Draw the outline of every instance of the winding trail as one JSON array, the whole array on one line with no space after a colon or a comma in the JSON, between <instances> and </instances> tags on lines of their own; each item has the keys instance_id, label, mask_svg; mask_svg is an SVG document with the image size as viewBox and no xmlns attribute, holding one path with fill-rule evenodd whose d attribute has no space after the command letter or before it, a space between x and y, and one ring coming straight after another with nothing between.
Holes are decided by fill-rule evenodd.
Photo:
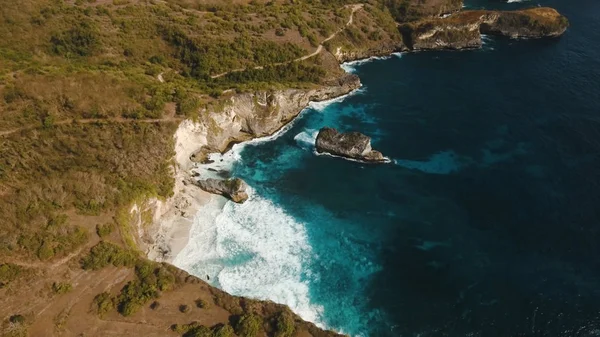
<instances>
[{"instance_id":1,"label":"winding trail","mask_svg":"<svg viewBox=\"0 0 600 337\"><path fill-rule=\"evenodd\" d=\"M77 123L86 124L108 122L127 123L156 123L177 121L181 121L185 119L175 116L168 116L157 119L130 119L121 117L107 118L77 119L68 119L55 122L54 125L63 125L73 123ZM334 38L340 33L344 31L347 27L353 24L354 16L355 12L363 8L365 4L353 4L344 6L352 9L348 20L344 26L323 40L317 47L315 51L309 54L290 61L269 64L269 66L277 66L306 60L320 54L324 49L324 43ZM0 137L4 137L21 131L30 130L41 128L41 125L31 125L2 131L0 131ZM232 73L248 70L248 68L239 68L215 75L211 76L212 79L219 78ZM157 76L158 81L162 83L164 82L162 73ZM257 66L249 69L257 70L264 69L265 66Z\"/></svg>"},{"instance_id":2,"label":"winding trail","mask_svg":"<svg viewBox=\"0 0 600 337\"><path fill-rule=\"evenodd\" d=\"M281 62L269 64L268 66L276 66L288 64L294 62L298 62L306 60L315 56L321 53L324 48L323 44L335 37L353 23L353 18L356 11L363 8L364 4L354 4L345 6L351 8L351 13L349 19L345 25L345 26L339 29L321 42L317 47L315 51L309 54L293 60L291 61ZM249 69L258 70L264 69L265 66L258 66L250 68L240 68L232 70L211 76L212 79L216 79L232 73L241 72Z\"/></svg>"}]
</instances>

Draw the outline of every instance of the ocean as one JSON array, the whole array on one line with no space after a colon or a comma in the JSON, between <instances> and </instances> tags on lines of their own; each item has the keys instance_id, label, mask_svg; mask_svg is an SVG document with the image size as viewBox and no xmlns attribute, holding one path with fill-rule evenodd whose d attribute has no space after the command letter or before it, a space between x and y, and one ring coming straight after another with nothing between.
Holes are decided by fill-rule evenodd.
<instances>
[{"instance_id":1,"label":"ocean","mask_svg":"<svg viewBox=\"0 0 600 337\"><path fill-rule=\"evenodd\" d=\"M555 7L569 18L572 25L562 39L515 40L485 36L483 49L474 51L405 53L342 66L360 77L364 87L347 96L330 102L312 104L292 124L273 137L238 145L214 165L246 180L251 187L251 198L242 205L215 200L198 213L188 245L173 262L232 294L270 300L289 305L296 313L318 325L354 336L600 336L600 43L600 0L551 0L507 3L469 0L465 7L508 9L539 5ZM389 165L367 165L315 154L314 141L318 129L325 126L359 131L373 138L372 146L393 160Z\"/></svg>"}]
</instances>

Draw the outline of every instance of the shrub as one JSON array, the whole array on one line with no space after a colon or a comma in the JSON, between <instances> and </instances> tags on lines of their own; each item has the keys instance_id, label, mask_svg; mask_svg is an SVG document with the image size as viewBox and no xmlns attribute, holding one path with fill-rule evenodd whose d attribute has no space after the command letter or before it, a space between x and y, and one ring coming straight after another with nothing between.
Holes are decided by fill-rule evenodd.
<instances>
[{"instance_id":1,"label":"shrub","mask_svg":"<svg viewBox=\"0 0 600 337\"><path fill-rule=\"evenodd\" d=\"M103 238L111 234L113 230L113 225L110 223L109 223L102 225L103 224L98 224L96 227L96 231L97 235L101 238Z\"/></svg>"},{"instance_id":2,"label":"shrub","mask_svg":"<svg viewBox=\"0 0 600 337\"><path fill-rule=\"evenodd\" d=\"M253 313L251 314L247 314L242 316L238 322L235 330L237 334L241 337L257 337L262 330L263 321L261 317Z\"/></svg>"},{"instance_id":3,"label":"shrub","mask_svg":"<svg viewBox=\"0 0 600 337\"><path fill-rule=\"evenodd\" d=\"M190 311L190 307L187 305L183 304L179 306L179 311L183 313L188 313Z\"/></svg>"},{"instance_id":4,"label":"shrub","mask_svg":"<svg viewBox=\"0 0 600 337\"><path fill-rule=\"evenodd\" d=\"M234 329L229 325L221 325L223 326L218 326L214 328L213 329L213 337L233 337L234 335Z\"/></svg>"},{"instance_id":5,"label":"shrub","mask_svg":"<svg viewBox=\"0 0 600 337\"><path fill-rule=\"evenodd\" d=\"M191 331L192 330L203 326L198 323L199 322L191 322L193 323L185 324L174 324L171 326L171 330L179 334L184 335Z\"/></svg>"},{"instance_id":6,"label":"shrub","mask_svg":"<svg viewBox=\"0 0 600 337\"><path fill-rule=\"evenodd\" d=\"M295 324L294 319L290 313L286 311L282 311L277 318L276 327L275 337L290 337L293 335L295 328Z\"/></svg>"},{"instance_id":7,"label":"shrub","mask_svg":"<svg viewBox=\"0 0 600 337\"><path fill-rule=\"evenodd\" d=\"M7 285L11 282L19 277L23 270L20 266L8 263L4 264L0 264L0 288L2 288Z\"/></svg>"},{"instance_id":8,"label":"shrub","mask_svg":"<svg viewBox=\"0 0 600 337\"><path fill-rule=\"evenodd\" d=\"M63 294L68 292L72 290L72 286L70 283L54 282L52 285L52 291L56 294Z\"/></svg>"},{"instance_id":9,"label":"shrub","mask_svg":"<svg viewBox=\"0 0 600 337\"><path fill-rule=\"evenodd\" d=\"M16 315L12 315L9 319L10 322L14 324L24 324L25 322L25 317L22 315L18 314Z\"/></svg>"},{"instance_id":10,"label":"shrub","mask_svg":"<svg viewBox=\"0 0 600 337\"><path fill-rule=\"evenodd\" d=\"M136 263L135 270L137 279L129 282L124 286L119 295L115 300L117 309L122 315L127 316L134 314L140 308L145 305L150 300L158 298L161 291L172 289L175 282L175 277L170 271L163 266L156 263L144 260L140 260Z\"/></svg>"},{"instance_id":11,"label":"shrub","mask_svg":"<svg viewBox=\"0 0 600 337\"><path fill-rule=\"evenodd\" d=\"M154 301L150 306L151 309L154 310L158 310L156 309L160 308L160 303L158 301Z\"/></svg>"},{"instance_id":12,"label":"shrub","mask_svg":"<svg viewBox=\"0 0 600 337\"><path fill-rule=\"evenodd\" d=\"M105 292L104 292L95 296L94 300L93 301L93 306L95 310L98 315L103 316L114 308L114 305L109 293Z\"/></svg>"},{"instance_id":13,"label":"shrub","mask_svg":"<svg viewBox=\"0 0 600 337\"><path fill-rule=\"evenodd\" d=\"M90 270L97 270L105 267L111 264L117 267L124 266L132 267L137 259L136 255L131 251L122 248L114 244L102 241L91 249L89 254L81 260L81 265L83 269Z\"/></svg>"},{"instance_id":14,"label":"shrub","mask_svg":"<svg viewBox=\"0 0 600 337\"><path fill-rule=\"evenodd\" d=\"M22 249L31 254L36 256L42 260L48 260L58 256L63 256L79 247L87 241L87 231L78 226L68 226L66 223L66 216L57 215L59 216L51 216L46 225L41 228L26 232L22 232L19 236L17 242Z\"/></svg>"},{"instance_id":15,"label":"shrub","mask_svg":"<svg viewBox=\"0 0 600 337\"><path fill-rule=\"evenodd\" d=\"M197 322L193 322L188 324L174 324L171 326L171 330L185 337L235 337L234 330L230 325L226 325L220 324L215 326L211 328L201 325Z\"/></svg>"},{"instance_id":16,"label":"shrub","mask_svg":"<svg viewBox=\"0 0 600 337\"><path fill-rule=\"evenodd\" d=\"M56 54L67 57L78 56L91 56L99 46L100 42L96 32L91 23L83 21L69 30L56 34L51 37L52 51Z\"/></svg>"},{"instance_id":17,"label":"shrub","mask_svg":"<svg viewBox=\"0 0 600 337\"><path fill-rule=\"evenodd\" d=\"M210 303L209 302L205 300L200 298L195 301L196 306L199 308L201 308L206 309L210 307Z\"/></svg>"}]
</instances>

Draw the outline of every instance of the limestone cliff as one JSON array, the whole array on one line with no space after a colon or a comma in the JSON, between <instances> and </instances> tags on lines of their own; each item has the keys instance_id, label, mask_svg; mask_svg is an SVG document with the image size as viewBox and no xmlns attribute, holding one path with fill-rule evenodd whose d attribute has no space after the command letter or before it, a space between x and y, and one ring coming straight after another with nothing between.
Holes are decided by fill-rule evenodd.
<instances>
[{"instance_id":1,"label":"limestone cliff","mask_svg":"<svg viewBox=\"0 0 600 337\"><path fill-rule=\"evenodd\" d=\"M220 105L202 113L196 132L204 134L206 142L200 152L223 152L232 144L250 139L269 135L274 133L298 115L300 111L306 107L310 101L322 101L341 96L361 86L357 75L347 74L338 79L327 83L323 86L310 89L292 89L265 91L237 94L232 96ZM202 154L195 153L195 157L202 157Z\"/></svg>"}]
</instances>

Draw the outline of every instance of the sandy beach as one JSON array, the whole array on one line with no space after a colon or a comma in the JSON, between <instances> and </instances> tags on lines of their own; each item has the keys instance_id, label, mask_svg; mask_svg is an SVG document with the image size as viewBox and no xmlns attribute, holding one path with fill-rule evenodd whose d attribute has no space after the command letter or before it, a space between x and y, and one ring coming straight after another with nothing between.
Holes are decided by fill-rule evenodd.
<instances>
[{"instance_id":1,"label":"sandy beach","mask_svg":"<svg viewBox=\"0 0 600 337\"><path fill-rule=\"evenodd\" d=\"M199 209L208 203L214 198L222 198L221 196L213 195L187 183L191 177L191 170L195 164L189 158L194 152L206 144L206 130L202 125L186 120L181 123L175 135L175 159L176 163L174 196L165 201L154 200L154 214L151 228L146 230L146 237L150 237L151 244L147 245L146 253L149 259L164 262L172 262L180 251L188 244L189 234Z\"/></svg>"}]
</instances>

